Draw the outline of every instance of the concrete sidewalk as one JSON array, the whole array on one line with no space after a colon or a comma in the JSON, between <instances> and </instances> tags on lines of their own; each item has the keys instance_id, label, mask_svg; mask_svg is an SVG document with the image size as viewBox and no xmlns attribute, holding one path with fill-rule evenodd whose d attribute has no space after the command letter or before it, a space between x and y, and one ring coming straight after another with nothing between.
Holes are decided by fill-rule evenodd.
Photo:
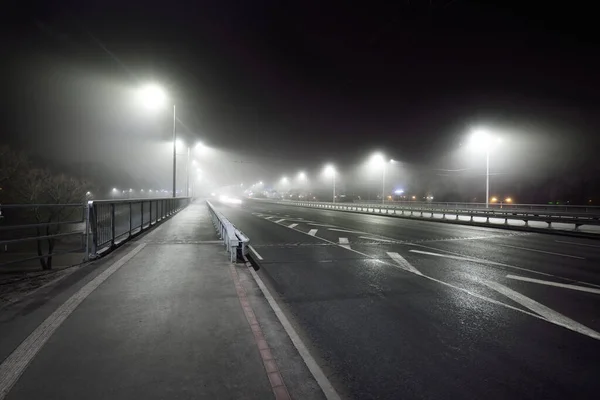
<instances>
[{"instance_id":1,"label":"concrete sidewalk","mask_svg":"<svg viewBox=\"0 0 600 400\"><path fill-rule=\"evenodd\" d=\"M222 245L218 242L204 204L193 204L160 226L120 249L102 266L103 271L90 279L55 311L8 356L0 367L0 398L12 399L187 399L250 399L289 398L275 360L270 360L270 351L241 284L236 267L229 263Z\"/></svg>"}]
</instances>

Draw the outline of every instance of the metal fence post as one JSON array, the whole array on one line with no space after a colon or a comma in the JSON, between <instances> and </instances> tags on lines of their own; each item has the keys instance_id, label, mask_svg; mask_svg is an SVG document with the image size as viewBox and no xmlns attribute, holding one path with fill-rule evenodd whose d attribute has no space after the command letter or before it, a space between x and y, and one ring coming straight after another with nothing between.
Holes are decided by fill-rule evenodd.
<instances>
[{"instance_id":1,"label":"metal fence post","mask_svg":"<svg viewBox=\"0 0 600 400\"><path fill-rule=\"evenodd\" d=\"M89 244L90 222L90 207L91 201L87 201L89 202L85 205L85 236L84 234L85 240L85 250L84 261L89 261Z\"/></svg>"},{"instance_id":2,"label":"metal fence post","mask_svg":"<svg viewBox=\"0 0 600 400\"><path fill-rule=\"evenodd\" d=\"M133 236L132 235L132 202L129 202L129 237Z\"/></svg>"},{"instance_id":3,"label":"metal fence post","mask_svg":"<svg viewBox=\"0 0 600 400\"><path fill-rule=\"evenodd\" d=\"M110 209L111 233L111 247L114 247L115 245L115 203L111 203L110 205Z\"/></svg>"}]
</instances>

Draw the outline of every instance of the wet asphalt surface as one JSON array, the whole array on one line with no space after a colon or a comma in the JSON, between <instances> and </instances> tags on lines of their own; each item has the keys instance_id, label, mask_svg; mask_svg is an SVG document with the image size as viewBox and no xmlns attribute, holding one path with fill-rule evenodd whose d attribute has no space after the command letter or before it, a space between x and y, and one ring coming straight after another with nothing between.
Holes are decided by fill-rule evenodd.
<instances>
[{"instance_id":1,"label":"wet asphalt surface","mask_svg":"<svg viewBox=\"0 0 600 400\"><path fill-rule=\"evenodd\" d=\"M242 207L216 205L232 223L249 236L254 250L251 254L260 266L259 272L342 397L355 399L442 398L479 399L578 399L597 398L600 388L600 241L530 233L296 207L247 201Z\"/></svg>"}]
</instances>

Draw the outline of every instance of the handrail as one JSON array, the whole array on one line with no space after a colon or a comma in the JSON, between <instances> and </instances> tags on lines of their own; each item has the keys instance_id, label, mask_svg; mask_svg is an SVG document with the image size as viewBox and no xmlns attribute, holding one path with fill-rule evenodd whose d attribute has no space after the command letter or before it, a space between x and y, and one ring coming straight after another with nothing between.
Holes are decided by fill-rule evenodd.
<instances>
[{"instance_id":1,"label":"handrail","mask_svg":"<svg viewBox=\"0 0 600 400\"><path fill-rule=\"evenodd\" d=\"M248 250L249 238L234 226L222 213L215 209L208 199L206 202L215 228L221 239L223 240L228 252L230 253L230 261L233 262L237 259L238 249L243 257L248 254Z\"/></svg>"},{"instance_id":2,"label":"handrail","mask_svg":"<svg viewBox=\"0 0 600 400\"><path fill-rule=\"evenodd\" d=\"M114 248L123 242L183 209L190 203L190 198L185 197L167 198L132 199L118 200L94 200L88 202L88 212L86 218L86 222L90 227L92 238L90 257L94 258L103 252Z\"/></svg>"}]
</instances>

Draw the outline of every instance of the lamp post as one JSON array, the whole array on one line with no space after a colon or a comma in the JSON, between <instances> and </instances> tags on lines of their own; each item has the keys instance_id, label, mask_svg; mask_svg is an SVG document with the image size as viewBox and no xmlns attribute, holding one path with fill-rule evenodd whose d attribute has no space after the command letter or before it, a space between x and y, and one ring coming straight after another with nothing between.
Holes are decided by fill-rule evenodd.
<instances>
[{"instance_id":1,"label":"lamp post","mask_svg":"<svg viewBox=\"0 0 600 400\"><path fill-rule=\"evenodd\" d=\"M385 202L385 186L386 170L386 166L387 164L383 155L379 153L376 153L371 156L371 165L376 168L381 168L382 170L382 204L386 203ZM395 162L392 160L390 160L390 163Z\"/></svg>"},{"instance_id":2,"label":"lamp post","mask_svg":"<svg viewBox=\"0 0 600 400\"><path fill-rule=\"evenodd\" d=\"M334 166L330 164L325 167L324 172L326 176L330 176L332 177L333 185L333 203L335 203L336 195L336 171Z\"/></svg>"},{"instance_id":3,"label":"lamp post","mask_svg":"<svg viewBox=\"0 0 600 400\"><path fill-rule=\"evenodd\" d=\"M167 96L163 89L159 86L155 84L149 84L142 87L140 94L146 106L151 109L161 108L166 101ZM176 128L177 124L176 109L176 105L173 103L173 133L172 137L173 143L173 185L172 196L176 198L176 177L177 137L177 133Z\"/></svg>"},{"instance_id":4,"label":"lamp post","mask_svg":"<svg viewBox=\"0 0 600 400\"><path fill-rule=\"evenodd\" d=\"M490 208L489 207L490 198L489 200L490 179L490 153L493 145L501 142L501 138L494 138L487 130L483 129L479 129L474 131L471 137L470 142L470 147L474 150L479 151L484 150L486 155L486 208Z\"/></svg>"}]
</instances>

